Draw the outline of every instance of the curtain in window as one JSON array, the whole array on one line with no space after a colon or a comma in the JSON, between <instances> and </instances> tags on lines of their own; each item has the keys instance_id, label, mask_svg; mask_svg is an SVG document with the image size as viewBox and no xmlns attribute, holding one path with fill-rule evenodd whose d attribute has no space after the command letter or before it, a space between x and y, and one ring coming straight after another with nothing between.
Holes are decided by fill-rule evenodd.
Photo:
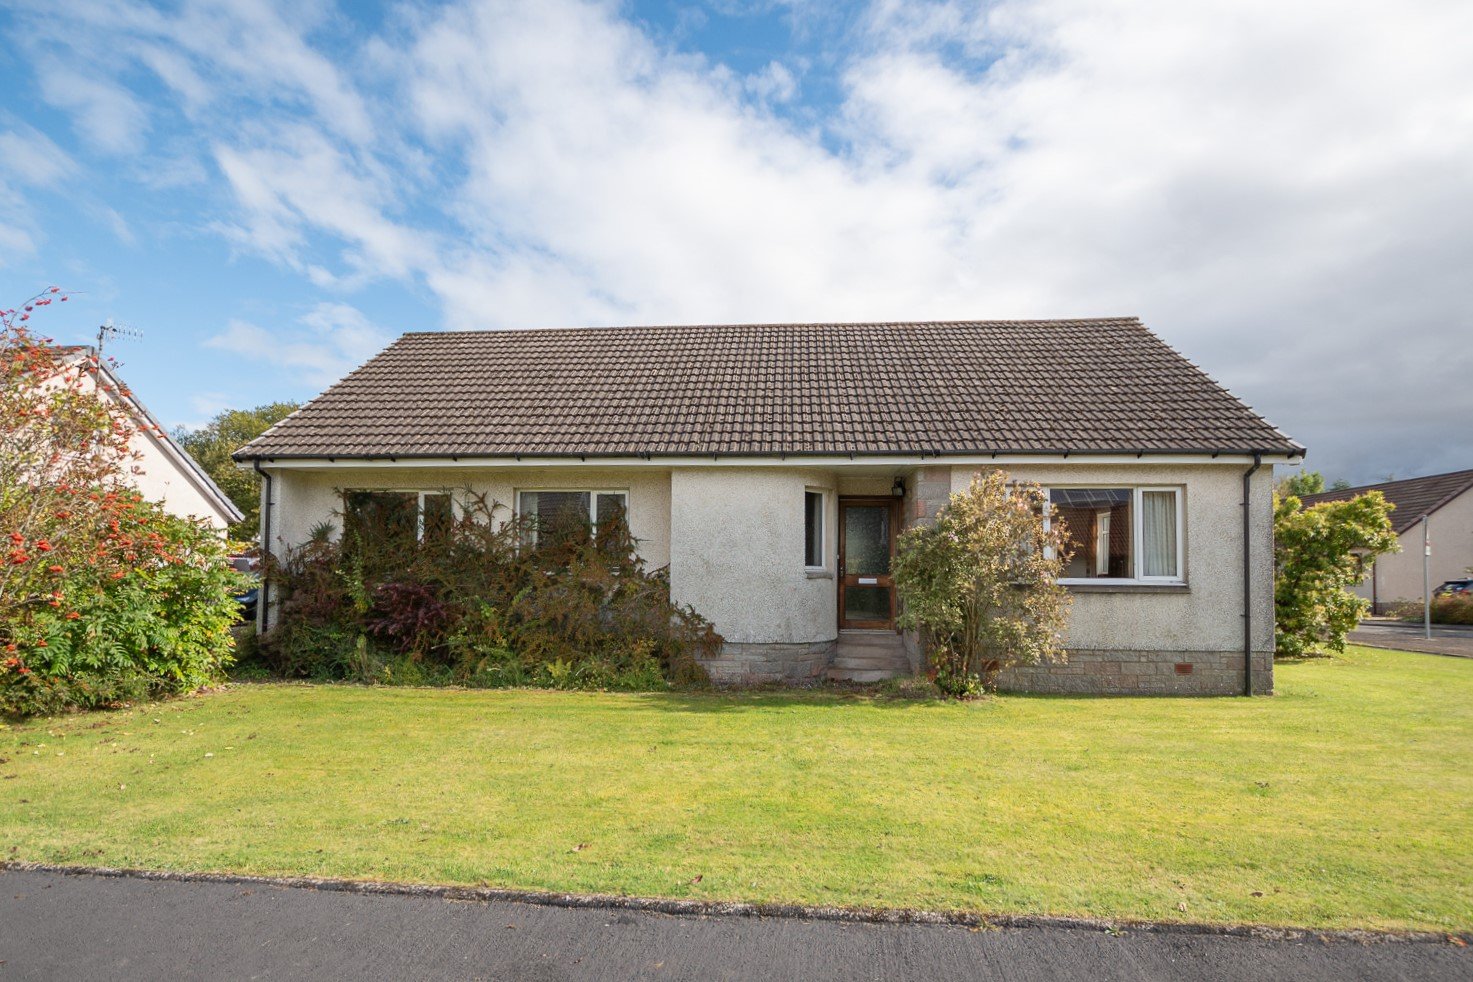
<instances>
[{"instance_id":1,"label":"curtain in window","mask_svg":"<svg viewBox=\"0 0 1473 982\"><path fill-rule=\"evenodd\" d=\"M1143 552L1143 575L1149 577L1174 577L1179 575L1177 565L1176 493L1169 491L1144 491L1142 496Z\"/></svg>"}]
</instances>

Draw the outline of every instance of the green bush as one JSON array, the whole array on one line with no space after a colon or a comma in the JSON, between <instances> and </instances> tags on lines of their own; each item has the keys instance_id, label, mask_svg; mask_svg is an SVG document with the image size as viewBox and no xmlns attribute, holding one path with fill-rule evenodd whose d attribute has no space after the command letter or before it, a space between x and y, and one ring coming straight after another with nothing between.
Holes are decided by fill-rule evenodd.
<instances>
[{"instance_id":1,"label":"green bush","mask_svg":"<svg viewBox=\"0 0 1473 982\"><path fill-rule=\"evenodd\" d=\"M997 470L976 478L967 490L953 495L931 524L914 526L901 535L894 567L895 585L903 605L899 624L919 630L931 664L933 681L942 693L957 698L972 698L995 686L998 673L1008 666L1065 660L1062 639L1071 599L1058 580L1068 556L1067 531L1062 521L1044 522L1044 497L1038 486L1011 482L1007 473Z\"/></svg>"},{"instance_id":2,"label":"green bush","mask_svg":"<svg viewBox=\"0 0 1473 982\"><path fill-rule=\"evenodd\" d=\"M281 676L342 679L398 685L455 684L481 688L528 685L555 688L644 690L703 682L706 676L698 661L719 651L721 639L695 611L672 603L664 570L647 571L622 521L606 522L595 535L563 535L538 548L531 548L531 527L520 521L494 521L495 506L475 499L459 518L418 539L390 521L366 521L345 515L343 536L335 540L326 526L269 568L279 623L260 646L264 663Z\"/></svg>"},{"instance_id":3,"label":"green bush","mask_svg":"<svg viewBox=\"0 0 1473 982\"><path fill-rule=\"evenodd\" d=\"M1274 498L1275 618L1276 653L1281 656L1301 656L1316 650L1344 651L1347 632L1355 627L1370 605L1349 590L1364 579L1366 564L1379 556L1400 549L1390 519L1391 506L1380 492L1373 491L1348 500L1327 502L1304 509L1298 497Z\"/></svg>"},{"instance_id":4,"label":"green bush","mask_svg":"<svg viewBox=\"0 0 1473 982\"><path fill-rule=\"evenodd\" d=\"M221 679L233 647L230 629L240 614L234 595L245 587L243 578L226 564L226 545L218 533L198 523L171 515L132 492L116 491L103 546L119 552L122 565L103 561L75 566L58 574L50 596L33 604L24 619L3 627L8 656L0 666L0 711L10 715L50 714L69 707L90 708L162 694L189 691Z\"/></svg>"}]
</instances>

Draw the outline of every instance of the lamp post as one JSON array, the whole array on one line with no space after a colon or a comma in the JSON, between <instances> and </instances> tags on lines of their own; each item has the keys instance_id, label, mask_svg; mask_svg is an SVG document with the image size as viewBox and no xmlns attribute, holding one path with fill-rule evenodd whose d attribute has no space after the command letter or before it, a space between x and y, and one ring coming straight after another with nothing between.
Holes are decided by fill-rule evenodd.
<instances>
[{"instance_id":1,"label":"lamp post","mask_svg":"<svg viewBox=\"0 0 1473 982\"><path fill-rule=\"evenodd\" d=\"M1429 525L1428 516L1424 514L1421 519L1423 535L1424 623L1424 638L1431 639L1431 629L1430 608L1431 604L1429 567L1431 551Z\"/></svg>"}]
</instances>

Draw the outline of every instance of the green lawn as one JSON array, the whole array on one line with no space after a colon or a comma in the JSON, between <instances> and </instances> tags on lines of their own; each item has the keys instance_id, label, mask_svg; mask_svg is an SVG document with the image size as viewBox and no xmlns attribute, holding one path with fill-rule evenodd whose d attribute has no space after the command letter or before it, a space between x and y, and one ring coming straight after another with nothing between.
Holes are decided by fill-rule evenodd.
<instances>
[{"instance_id":1,"label":"green lawn","mask_svg":"<svg viewBox=\"0 0 1473 982\"><path fill-rule=\"evenodd\" d=\"M641 695L257 685L126 711L28 723L0 730L0 851L14 860L328 876L647 895L1343 927L1466 929L1473 927L1473 661L1359 648L1340 658L1279 666L1277 698L1196 699L1004 697L977 704L889 701L825 694Z\"/></svg>"}]
</instances>

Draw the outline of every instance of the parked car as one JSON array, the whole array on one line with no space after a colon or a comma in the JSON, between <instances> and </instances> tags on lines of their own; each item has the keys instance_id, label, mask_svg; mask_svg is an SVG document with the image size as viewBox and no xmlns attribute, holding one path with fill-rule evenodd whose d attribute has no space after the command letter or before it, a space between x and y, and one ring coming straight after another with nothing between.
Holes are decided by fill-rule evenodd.
<instances>
[{"instance_id":1,"label":"parked car","mask_svg":"<svg viewBox=\"0 0 1473 982\"><path fill-rule=\"evenodd\" d=\"M1448 580L1435 589L1433 595L1437 597L1448 596L1473 596L1473 579Z\"/></svg>"}]
</instances>

